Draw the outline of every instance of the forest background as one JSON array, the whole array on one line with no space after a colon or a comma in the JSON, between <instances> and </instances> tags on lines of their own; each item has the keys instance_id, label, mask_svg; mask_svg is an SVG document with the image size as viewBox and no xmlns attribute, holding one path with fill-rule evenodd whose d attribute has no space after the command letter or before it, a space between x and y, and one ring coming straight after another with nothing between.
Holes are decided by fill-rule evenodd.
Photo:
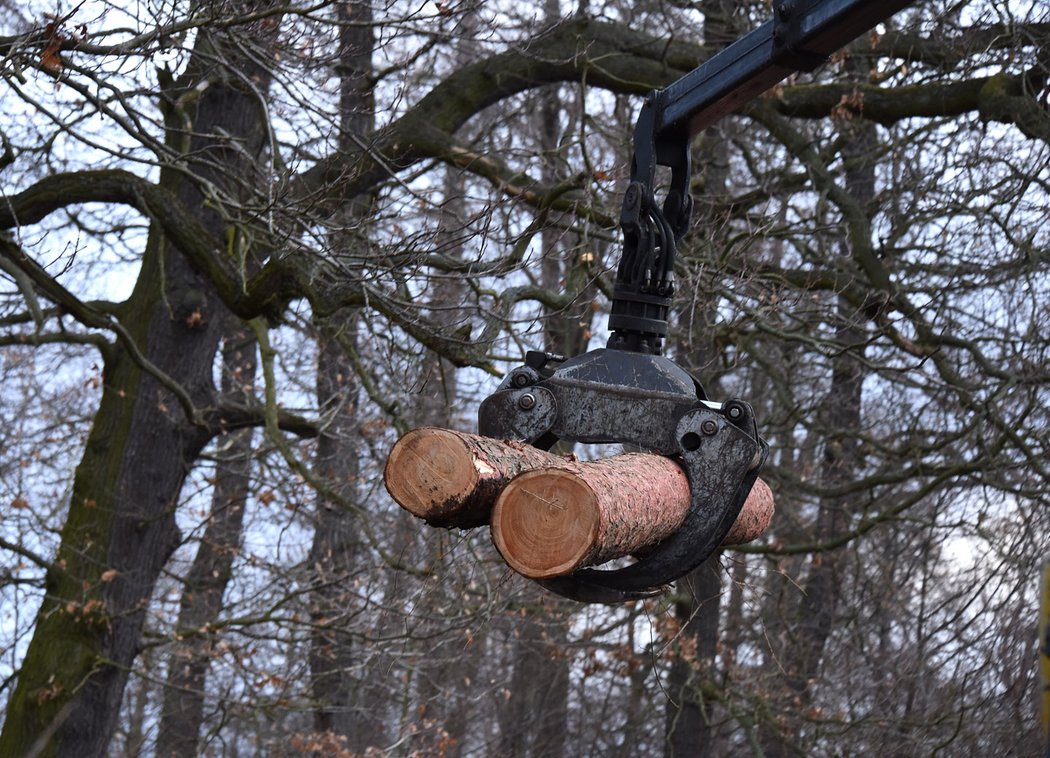
<instances>
[{"instance_id":1,"label":"forest background","mask_svg":"<svg viewBox=\"0 0 1050 758\"><path fill-rule=\"evenodd\" d=\"M477 404L528 348L571 355L603 344L634 115L645 92L669 83L771 15L768 3L721 0L579 3L185 1L0 3L0 692L5 708L0 755L270 755L573 756L696 755L1033 755L1040 751L1035 668L1037 569L1050 550L1050 373L1050 18L1038 0L922 1L845 48L814 73L793 77L702 134L694 144L696 220L681 252L669 354L700 376L712 397L748 399L773 450L763 475L777 495L778 515L762 542L720 552L662 597L615 608L561 602L506 569L484 532L427 530L394 507L380 485L383 461L399 433L426 424L473 430Z\"/></svg>"}]
</instances>

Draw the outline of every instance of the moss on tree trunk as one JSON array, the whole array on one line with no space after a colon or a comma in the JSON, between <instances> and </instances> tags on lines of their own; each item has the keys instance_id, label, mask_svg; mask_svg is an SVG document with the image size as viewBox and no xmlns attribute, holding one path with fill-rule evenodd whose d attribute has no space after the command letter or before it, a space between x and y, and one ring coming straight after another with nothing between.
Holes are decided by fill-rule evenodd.
<instances>
[{"instance_id":1,"label":"moss on tree trunk","mask_svg":"<svg viewBox=\"0 0 1050 758\"><path fill-rule=\"evenodd\" d=\"M127 678L140 648L145 611L161 570L180 539L174 515L183 481L212 432L195 424L166 385L175 382L198 409L214 403L213 363L229 312L212 283L164 235L162 222L153 222L136 285L119 318L150 367L167 375L164 383L140 365L120 345L107 352L102 399L77 471L58 554L46 578L46 593L0 736L0 755L104 755L116 726ZM250 157L258 151L263 137L256 98L230 80L205 87L192 114L193 136L187 141L184 130L169 132L169 147L188 153L187 167L215 187L227 187L252 177ZM170 169L161 172L161 185L174 193L212 238L222 239L229 222L209 207L196 184ZM247 66L218 39L202 33L197 42L197 53L232 66ZM191 62L188 70L214 76L215 70Z\"/></svg>"}]
</instances>

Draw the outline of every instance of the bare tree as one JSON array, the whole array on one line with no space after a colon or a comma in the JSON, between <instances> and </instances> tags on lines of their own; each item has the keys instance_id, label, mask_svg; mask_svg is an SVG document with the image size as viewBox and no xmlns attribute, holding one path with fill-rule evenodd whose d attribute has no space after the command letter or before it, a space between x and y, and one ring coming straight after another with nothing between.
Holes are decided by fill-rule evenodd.
<instances>
[{"instance_id":1,"label":"bare tree","mask_svg":"<svg viewBox=\"0 0 1050 758\"><path fill-rule=\"evenodd\" d=\"M696 186L703 224L679 268L679 355L717 392L751 399L773 450L765 472L781 507L768 541L722 555L733 575L703 569L676 596L611 611L537 602L499 561L483 534L417 534L379 487L385 453L417 409L423 384L456 401L432 417L461 421L525 348L582 349L610 290L623 153L637 96L675 80L721 45L687 30L725 26L727 38L766 20L765 3L584 4L537 13L529 6L212 3L79 6L66 14L0 20L0 373L0 502L10 506L2 528L2 691L7 699L0 754L105 754L116 732L133 745L155 743L163 722L150 668L190 642L170 594L200 578L168 560L223 488L204 478L215 442L257 427L240 549L229 565L222 608L208 624L209 674L185 687L208 703L199 734L231 754L367 750L490 753L524 746L535 754L660 752L668 734L724 751L1031 753L1036 737L1022 725L1036 679L1017 656L1034 651L1026 562L1044 558L1047 523L1047 208L1046 22L1037 6L984 0L964 6L922 2L818 69L780 84L702 140ZM259 340L259 388L234 401L221 391L221 339L246 329ZM455 243L438 211L459 193ZM510 690L521 716L497 704ZM511 730L532 718L520 744Z\"/></svg>"},{"instance_id":2,"label":"bare tree","mask_svg":"<svg viewBox=\"0 0 1050 758\"><path fill-rule=\"evenodd\" d=\"M240 547L246 502L249 497L254 430L249 428L219 436L217 441L215 479L210 512L192 564L184 579L177 624L180 641L171 651L156 742L158 754L176 756L197 756L206 697L206 679L210 661L214 657L216 640L211 628L218 622L226 588L231 578L234 559ZM236 403L252 393L257 364L255 340L245 329L226 337L222 351L221 395L230 402Z\"/></svg>"}]
</instances>

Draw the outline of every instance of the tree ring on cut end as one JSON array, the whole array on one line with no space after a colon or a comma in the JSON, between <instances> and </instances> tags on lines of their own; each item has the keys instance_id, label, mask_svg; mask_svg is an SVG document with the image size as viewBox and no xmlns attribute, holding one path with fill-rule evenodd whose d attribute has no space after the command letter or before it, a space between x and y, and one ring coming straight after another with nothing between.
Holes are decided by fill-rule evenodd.
<instances>
[{"instance_id":1,"label":"tree ring on cut end","mask_svg":"<svg viewBox=\"0 0 1050 758\"><path fill-rule=\"evenodd\" d=\"M387 464L387 470L401 471L402 475L388 479L386 485L392 497L404 508L417 516L430 517L441 515L435 508L435 490L439 489L442 499L457 501L467 497L477 485L478 474L471 463L471 453L466 443L455 435L434 429L424 428L408 433L395 448Z\"/></svg>"},{"instance_id":2,"label":"tree ring on cut end","mask_svg":"<svg viewBox=\"0 0 1050 758\"><path fill-rule=\"evenodd\" d=\"M581 566L593 551L597 541L601 517L595 493L580 477L569 471L559 471L556 477L551 470L524 473L514 478L499 496L492 514L492 537L497 548L508 564L516 571L529 578L540 579L562 576Z\"/></svg>"}]
</instances>

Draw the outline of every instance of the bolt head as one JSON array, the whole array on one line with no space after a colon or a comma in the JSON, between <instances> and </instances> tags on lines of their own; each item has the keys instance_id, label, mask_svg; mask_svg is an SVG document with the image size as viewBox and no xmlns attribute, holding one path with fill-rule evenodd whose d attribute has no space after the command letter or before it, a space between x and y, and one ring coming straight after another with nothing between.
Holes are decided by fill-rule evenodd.
<instances>
[{"instance_id":1,"label":"bolt head","mask_svg":"<svg viewBox=\"0 0 1050 758\"><path fill-rule=\"evenodd\" d=\"M518 401L518 406L523 410L531 410L536 404L536 399L534 395L530 394L523 394Z\"/></svg>"},{"instance_id":2,"label":"bolt head","mask_svg":"<svg viewBox=\"0 0 1050 758\"><path fill-rule=\"evenodd\" d=\"M709 435L714 435L718 431L718 427L716 422L712 419L708 419L703 421L701 425L701 430L704 434Z\"/></svg>"}]
</instances>

